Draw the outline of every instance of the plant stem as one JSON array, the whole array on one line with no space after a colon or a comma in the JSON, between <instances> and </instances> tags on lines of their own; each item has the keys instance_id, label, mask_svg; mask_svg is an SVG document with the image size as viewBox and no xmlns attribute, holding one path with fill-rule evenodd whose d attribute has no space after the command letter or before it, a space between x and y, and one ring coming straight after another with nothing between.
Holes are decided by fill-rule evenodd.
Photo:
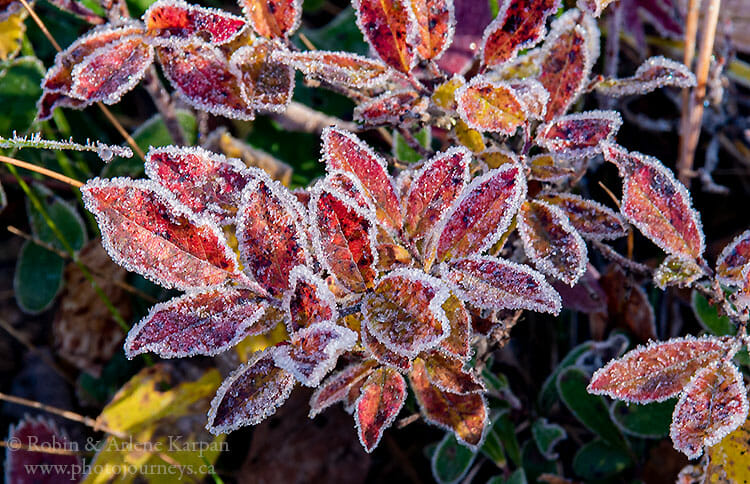
<instances>
[{"instance_id":1,"label":"plant stem","mask_svg":"<svg viewBox=\"0 0 750 484\"><path fill-rule=\"evenodd\" d=\"M57 180L77 188L83 187L83 183L79 181L56 172L33 164L12 158L0 155L0 161L8 164L32 171Z\"/></svg>"},{"instance_id":2,"label":"plant stem","mask_svg":"<svg viewBox=\"0 0 750 484\"><path fill-rule=\"evenodd\" d=\"M143 86L150 95L165 124L168 131L175 144L182 146L187 146L187 141L184 132L177 117L173 102L171 97L162 84L153 64L146 73L143 79Z\"/></svg>"}]
</instances>

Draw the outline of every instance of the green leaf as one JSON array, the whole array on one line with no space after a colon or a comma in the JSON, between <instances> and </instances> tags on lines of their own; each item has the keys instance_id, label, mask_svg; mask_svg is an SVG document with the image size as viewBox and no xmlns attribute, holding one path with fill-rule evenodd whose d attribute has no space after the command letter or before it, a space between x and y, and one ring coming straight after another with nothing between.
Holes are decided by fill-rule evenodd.
<instances>
[{"instance_id":1,"label":"green leaf","mask_svg":"<svg viewBox=\"0 0 750 484\"><path fill-rule=\"evenodd\" d=\"M487 438L496 438L501 442L507 455L516 466L520 466L521 458L520 447L515 433L515 429L514 425L506 411L501 413L495 420L491 426ZM494 433L495 437L490 437Z\"/></svg>"},{"instance_id":2,"label":"green leaf","mask_svg":"<svg viewBox=\"0 0 750 484\"><path fill-rule=\"evenodd\" d=\"M522 466L529 482L536 482L538 477L542 474L547 473L557 474L558 470L555 462L547 459L541 455L536 445L529 439L524 444L522 448Z\"/></svg>"},{"instance_id":3,"label":"green leaf","mask_svg":"<svg viewBox=\"0 0 750 484\"><path fill-rule=\"evenodd\" d=\"M541 454L546 458L550 460L557 459L558 454L554 452L554 447L561 441L568 437L566 432L560 425L549 422L543 418L535 421L532 425L531 429L533 438Z\"/></svg>"},{"instance_id":4,"label":"green leaf","mask_svg":"<svg viewBox=\"0 0 750 484\"><path fill-rule=\"evenodd\" d=\"M630 456L626 452L620 448L612 446L602 440L596 439L580 448L573 460L573 468L575 473L587 481L592 481L607 478L619 473L628 468L631 464Z\"/></svg>"},{"instance_id":5,"label":"green leaf","mask_svg":"<svg viewBox=\"0 0 750 484\"><path fill-rule=\"evenodd\" d=\"M460 481L469 470L478 452L459 444L452 433L446 433L444 437L437 447L432 455L431 464L433 475L437 482L443 484L451 484Z\"/></svg>"},{"instance_id":6,"label":"green leaf","mask_svg":"<svg viewBox=\"0 0 750 484\"><path fill-rule=\"evenodd\" d=\"M367 56L369 51L369 46L365 42L363 37L356 24L356 17L353 8L348 7L343 10L330 22L324 27L317 29L302 28L301 31L312 43L318 50L343 51ZM298 40L298 45L303 45Z\"/></svg>"},{"instance_id":7,"label":"green leaf","mask_svg":"<svg viewBox=\"0 0 750 484\"><path fill-rule=\"evenodd\" d=\"M550 413L553 406L559 398L557 390L557 377L562 370L575 364L579 357L591 349L594 342L588 341L575 347L567 354L553 371L547 378L543 384L538 399L538 403L541 413L546 415Z\"/></svg>"},{"instance_id":8,"label":"green leaf","mask_svg":"<svg viewBox=\"0 0 750 484\"><path fill-rule=\"evenodd\" d=\"M503 412L492 419L492 423L481 448L481 452L494 463L499 468L504 468L507 464L504 448L500 435L495 431L494 427L499 417L506 412Z\"/></svg>"},{"instance_id":9,"label":"green leaf","mask_svg":"<svg viewBox=\"0 0 750 484\"><path fill-rule=\"evenodd\" d=\"M14 290L17 303L24 312L31 314L38 314L49 308L62 286L65 261L58 255L28 240L22 247L17 260L14 278Z\"/></svg>"},{"instance_id":10,"label":"green leaf","mask_svg":"<svg viewBox=\"0 0 750 484\"><path fill-rule=\"evenodd\" d=\"M0 136L10 137L14 131L23 134L31 126L36 116L36 103L42 93L40 85L45 72L43 65L37 58L23 57L14 60L6 64L0 73L0 103L3 107L3 114L0 118Z\"/></svg>"},{"instance_id":11,"label":"green leaf","mask_svg":"<svg viewBox=\"0 0 750 484\"><path fill-rule=\"evenodd\" d=\"M87 241L86 229L84 221L73 206L53 193L53 192L41 184L33 184L31 189L41 203L46 213L74 251L80 250ZM27 199L27 211L32 232L34 236L64 252L67 248L58 238L40 211Z\"/></svg>"},{"instance_id":12,"label":"green leaf","mask_svg":"<svg viewBox=\"0 0 750 484\"><path fill-rule=\"evenodd\" d=\"M422 160L422 156L416 151L410 147L398 130L393 131L393 154L395 158L404 162L411 163L415 163ZM428 148L431 143L431 131L428 125L418 132L413 135L422 147Z\"/></svg>"},{"instance_id":13,"label":"green leaf","mask_svg":"<svg viewBox=\"0 0 750 484\"><path fill-rule=\"evenodd\" d=\"M674 398L666 401L641 405L637 404L630 404L620 401L614 402L610 410L613 421L626 433L637 437L658 439L668 436L674 408L676 402Z\"/></svg>"},{"instance_id":14,"label":"green leaf","mask_svg":"<svg viewBox=\"0 0 750 484\"><path fill-rule=\"evenodd\" d=\"M519 468L511 474L505 482L507 484L527 484L527 481L525 473L523 469Z\"/></svg>"},{"instance_id":15,"label":"green leaf","mask_svg":"<svg viewBox=\"0 0 750 484\"><path fill-rule=\"evenodd\" d=\"M575 417L587 428L611 444L620 447L626 447L627 445L619 429L610 418L608 408L603 397L588 393L587 388L589 378L582 370L576 367L568 367L559 374L557 380L557 389L562 401Z\"/></svg>"},{"instance_id":16,"label":"green leaf","mask_svg":"<svg viewBox=\"0 0 750 484\"><path fill-rule=\"evenodd\" d=\"M695 314L702 326L713 334L718 336L735 335L735 327L729 318L725 316L721 316L717 308L709 303L705 297L697 291L693 291L691 302Z\"/></svg>"},{"instance_id":17,"label":"green leaf","mask_svg":"<svg viewBox=\"0 0 750 484\"><path fill-rule=\"evenodd\" d=\"M132 136L138 146L146 153L150 147L160 147L175 144L161 116L157 114L149 119L134 132ZM107 178L122 176L138 177L144 174L143 160L136 156L127 159L119 158L108 164L102 169L101 176ZM194 145L197 139L197 120L189 111L177 110L176 115L186 137L188 145Z\"/></svg>"}]
</instances>

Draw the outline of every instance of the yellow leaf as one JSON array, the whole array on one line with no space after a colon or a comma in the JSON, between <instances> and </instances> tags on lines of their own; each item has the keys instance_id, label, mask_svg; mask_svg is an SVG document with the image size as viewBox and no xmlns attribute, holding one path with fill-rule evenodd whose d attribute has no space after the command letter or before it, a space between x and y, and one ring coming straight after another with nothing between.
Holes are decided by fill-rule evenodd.
<instances>
[{"instance_id":1,"label":"yellow leaf","mask_svg":"<svg viewBox=\"0 0 750 484\"><path fill-rule=\"evenodd\" d=\"M708 451L709 463L706 469L706 478L705 482L713 484L724 483L737 483L750 482L750 460L748 456L750 452L750 418L743 426L731 433Z\"/></svg>"},{"instance_id":2,"label":"yellow leaf","mask_svg":"<svg viewBox=\"0 0 750 484\"><path fill-rule=\"evenodd\" d=\"M458 121L455 127L455 136L459 143L468 148L473 152L477 153L485 150L486 147L481 133L480 132L470 128L463 120L458 120Z\"/></svg>"},{"instance_id":3,"label":"yellow leaf","mask_svg":"<svg viewBox=\"0 0 750 484\"><path fill-rule=\"evenodd\" d=\"M20 50L26 27L24 23L27 13L25 9L21 9L4 21L0 22L0 60L6 61L15 57Z\"/></svg>"},{"instance_id":4,"label":"yellow leaf","mask_svg":"<svg viewBox=\"0 0 750 484\"><path fill-rule=\"evenodd\" d=\"M285 315L280 311L273 308L269 308L263 318L274 318L278 319L278 324L269 332L263 335L249 336L242 340L234 347L241 362L247 362L254 353L261 351L282 341L290 339L284 323Z\"/></svg>"},{"instance_id":5,"label":"yellow leaf","mask_svg":"<svg viewBox=\"0 0 750 484\"><path fill-rule=\"evenodd\" d=\"M455 91L466 83L461 76L454 76L453 78L437 87L433 93L432 99L435 104L444 109L455 111L457 105L455 101Z\"/></svg>"}]
</instances>

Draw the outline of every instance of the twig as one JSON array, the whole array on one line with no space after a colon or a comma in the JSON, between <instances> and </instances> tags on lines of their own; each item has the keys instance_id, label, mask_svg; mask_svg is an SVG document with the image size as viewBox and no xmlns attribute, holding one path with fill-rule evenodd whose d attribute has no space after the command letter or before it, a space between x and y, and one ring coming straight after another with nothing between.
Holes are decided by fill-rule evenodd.
<instances>
[{"instance_id":1,"label":"twig","mask_svg":"<svg viewBox=\"0 0 750 484\"><path fill-rule=\"evenodd\" d=\"M399 129L399 133L410 148L418 153L421 157L426 158L431 156L432 152L420 144L418 140L414 136L407 128L401 126L397 129Z\"/></svg>"},{"instance_id":2,"label":"twig","mask_svg":"<svg viewBox=\"0 0 750 484\"><path fill-rule=\"evenodd\" d=\"M79 188L83 186L83 183L51 170L26 162L12 158L0 155L0 161L8 164L39 173L50 178L52 178L65 183L74 187Z\"/></svg>"},{"instance_id":3,"label":"twig","mask_svg":"<svg viewBox=\"0 0 750 484\"><path fill-rule=\"evenodd\" d=\"M59 52L62 50L61 48L42 21L38 16L29 3L25 0L21 0L22 4L34 21L38 26L45 36L57 51Z\"/></svg>"},{"instance_id":4,"label":"twig","mask_svg":"<svg viewBox=\"0 0 750 484\"><path fill-rule=\"evenodd\" d=\"M333 117L314 110L298 102L291 102L284 113L274 113L272 116L285 130L320 134L327 127L334 126L351 131L356 131L358 128L356 124Z\"/></svg>"},{"instance_id":5,"label":"twig","mask_svg":"<svg viewBox=\"0 0 750 484\"><path fill-rule=\"evenodd\" d=\"M172 99L169 94L165 89L160 80L154 66L147 70L143 80L143 86L150 95L165 124L166 128L176 145L184 146L187 145L186 137L177 117Z\"/></svg>"},{"instance_id":6,"label":"twig","mask_svg":"<svg viewBox=\"0 0 750 484\"><path fill-rule=\"evenodd\" d=\"M618 253L611 247L599 241L591 241L592 245L597 248L604 257L628 269L632 272L643 275L652 276L652 271L649 267L625 257Z\"/></svg>"},{"instance_id":7,"label":"twig","mask_svg":"<svg viewBox=\"0 0 750 484\"><path fill-rule=\"evenodd\" d=\"M299 38L305 46L307 48L313 51L318 49L315 46L304 33L299 33L298 36Z\"/></svg>"}]
</instances>

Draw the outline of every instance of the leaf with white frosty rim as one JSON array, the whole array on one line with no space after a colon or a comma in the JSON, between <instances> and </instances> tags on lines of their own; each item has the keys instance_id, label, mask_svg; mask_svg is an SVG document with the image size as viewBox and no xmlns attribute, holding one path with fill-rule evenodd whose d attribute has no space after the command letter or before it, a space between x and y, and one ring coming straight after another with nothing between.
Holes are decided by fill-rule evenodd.
<instances>
[{"instance_id":1,"label":"leaf with white frosty rim","mask_svg":"<svg viewBox=\"0 0 750 484\"><path fill-rule=\"evenodd\" d=\"M129 360L141 353L153 352L163 358L183 357L198 355L212 356L223 352L232 347L247 336L266 333L274 328L262 319L268 305L252 291L232 288L223 288L204 292L188 294L153 306L147 316L131 329L124 344L125 353Z\"/></svg>"},{"instance_id":2,"label":"leaf with white frosty rim","mask_svg":"<svg viewBox=\"0 0 750 484\"><path fill-rule=\"evenodd\" d=\"M745 280L743 273L750 263L750 230L747 230L733 239L722 251L716 261L716 269L717 279L724 284L735 286L744 284Z\"/></svg>"},{"instance_id":3,"label":"leaf with white frosty rim","mask_svg":"<svg viewBox=\"0 0 750 484\"><path fill-rule=\"evenodd\" d=\"M230 42L237 38L245 29L246 21L242 18L214 8L209 8L192 5L180 0L158 0L150 5L142 17L147 29L148 40L156 45L163 44L176 43L182 40L203 40L217 45Z\"/></svg>"},{"instance_id":4,"label":"leaf with white frosty rim","mask_svg":"<svg viewBox=\"0 0 750 484\"><path fill-rule=\"evenodd\" d=\"M451 261L441 265L440 270L442 277L460 297L478 308L495 310L512 309L522 309L559 314L561 307L561 298L545 279L543 275L526 266L491 256L472 256L465 258Z\"/></svg>"},{"instance_id":5,"label":"leaf with white frosty rim","mask_svg":"<svg viewBox=\"0 0 750 484\"><path fill-rule=\"evenodd\" d=\"M471 357L471 349L470 345L472 336L471 315L465 306L463 301L459 299L454 295L451 295L442 306L450 325L450 334L440 344L438 349L450 355L466 360Z\"/></svg>"},{"instance_id":6,"label":"leaf with white frosty rim","mask_svg":"<svg viewBox=\"0 0 750 484\"><path fill-rule=\"evenodd\" d=\"M273 59L273 52L282 49L275 42L259 38L254 40L252 45L241 47L232 53L229 63L238 76L241 95L251 109L266 112L284 112L291 101L294 87L294 70L289 66Z\"/></svg>"},{"instance_id":7,"label":"leaf with white frosty rim","mask_svg":"<svg viewBox=\"0 0 750 484\"><path fill-rule=\"evenodd\" d=\"M411 5L418 31L416 48L420 58L427 60L435 60L439 59L452 42L455 29L454 0L410 0Z\"/></svg>"},{"instance_id":8,"label":"leaf with white frosty rim","mask_svg":"<svg viewBox=\"0 0 750 484\"><path fill-rule=\"evenodd\" d=\"M464 395L472 393L481 393L486 391L486 387L473 368L464 369L466 362L458 358L446 355L440 351L433 351L421 357L424 361L427 377L432 385L445 392L460 395Z\"/></svg>"},{"instance_id":9,"label":"leaf with white frosty rim","mask_svg":"<svg viewBox=\"0 0 750 484\"><path fill-rule=\"evenodd\" d=\"M713 361L721 359L729 349L726 341L713 337L696 338L689 336L637 347L618 359L614 359L595 372L587 389L591 393L603 395L633 403L646 403L663 401L680 393L698 370L707 366Z\"/></svg>"},{"instance_id":10,"label":"leaf with white frosty rim","mask_svg":"<svg viewBox=\"0 0 750 484\"><path fill-rule=\"evenodd\" d=\"M395 69L404 73L409 73L417 62L414 46L418 37L418 25L409 0L355 0L351 3L356 12L357 25L367 41L379 58Z\"/></svg>"},{"instance_id":11,"label":"leaf with white frosty rim","mask_svg":"<svg viewBox=\"0 0 750 484\"><path fill-rule=\"evenodd\" d=\"M307 77L317 79L332 84L357 89L373 89L383 87L394 72L387 66L379 60L371 59L347 52L316 51L298 52L293 52L282 50L273 51L273 59L286 64L300 71Z\"/></svg>"},{"instance_id":12,"label":"leaf with white frosty rim","mask_svg":"<svg viewBox=\"0 0 750 484\"><path fill-rule=\"evenodd\" d=\"M676 449L684 453L691 459L699 457L703 452L703 447L710 447L718 443L726 436L745 422L748 412L747 390L744 385L742 376L734 365L729 362L715 362L717 363L698 371L686 387L674 410L673 419L670 429L670 436Z\"/></svg>"},{"instance_id":13,"label":"leaf with white frosty rim","mask_svg":"<svg viewBox=\"0 0 750 484\"><path fill-rule=\"evenodd\" d=\"M611 141L622 124L622 119L619 113L612 111L594 110L562 116L537 128L535 142L540 146L561 156L570 157L592 157L602 152L601 144Z\"/></svg>"},{"instance_id":14,"label":"leaf with white frosty rim","mask_svg":"<svg viewBox=\"0 0 750 484\"><path fill-rule=\"evenodd\" d=\"M357 343L357 334L350 329L327 322L322 322L299 330L291 336L290 344L279 345L273 349L272 354L275 364L290 373L301 383L306 386L316 387L329 371L334 368L339 355L351 349Z\"/></svg>"},{"instance_id":15,"label":"leaf with white frosty rim","mask_svg":"<svg viewBox=\"0 0 750 484\"><path fill-rule=\"evenodd\" d=\"M366 296L362 305L362 312L364 316L364 324L371 333L391 351L404 356L413 357L422 351L435 347L450 334L450 326L442 306L450 295L448 288L438 279L427 275L421 271L413 269L396 269L377 281L373 293Z\"/></svg>"},{"instance_id":16,"label":"leaf with white frosty rim","mask_svg":"<svg viewBox=\"0 0 750 484\"><path fill-rule=\"evenodd\" d=\"M238 368L227 377L219 388L211 403L206 427L212 434L217 435L230 432L238 428L249 425L255 425L276 412L276 409L286 401L295 384L294 376L281 368L276 367L270 354L271 349L256 353L249 361Z\"/></svg>"},{"instance_id":17,"label":"leaf with white frosty rim","mask_svg":"<svg viewBox=\"0 0 750 484\"><path fill-rule=\"evenodd\" d=\"M372 373L362 387L360 395L355 404L355 423L361 443L368 453L372 452L379 442L385 430L392 425L405 402L407 393L406 382L402 375L392 368L380 368Z\"/></svg>"},{"instance_id":18,"label":"leaf with white frosty rim","mask_svg":"<svg viewBox=\"0 0 750 484\"><path fill-rule=\"evenodd\" d=\"M527 201L521 205L518 218L518 229L526 253L535 264L539 270L573 286L586 271L588 260L586 244L578 233L573 227L564 212L557 207L548 203L539 201Z\"/></svg>"},{"instance_id":19,"label":"leaf with white frosty rim","mask_svg":"<svg viewBox=\"0 0 750 484\"><path fill-rule=\"evenodd\" d=\"M481 75L475 77L468 83L458 88L455 93L458 113L463 121L471 128L480 131L496 132L505 135L512 135L527 119L527 105L519 99L517 91L508 82L498 81L492 81Z\"/></svg>"},{"instance_id":20,"label":"leaf with white frosty rim","mask_svg":"<svg viewBox=\"0 0 750 484\"><path fill-rule=\"evenodd\" d=\"M616 239L627 235L628 229L625 221L622 216L605 206L592 200L586 199L574 194L549 192L538 195L537 199L553 204L562 210L568 217L571 224L583 238L594 240Z\"/></svg>"},{"instance_id":21,"label":"leaf with white frosty rim","mask_svg":"<svg viewBox=\"0 0 750 484\"><path fill-rule=\"evenodd\" d=\"M696 83L695 75L683 64L661 56L654 56L646 60L636 71L632 77L617 79L607 79L597 84L596 91L605 95L616 97L637 94L643 94L665 86L672 86L682 88L694 87Z\"/></svg>"},{"instance_id":22,"label":"leaf with white frosty rim","mask_svg":"<svg viewBox=\"0 0 750 484\"><path fill-rule=\"evenodd\" d=\"M412 366L411 359L405 356L396 353L392 351L384 344L376 339L367 328L367 325L361 324L360 336L362 345L371 355L378 362L383 365L392 367L402 371L410 371Z\"/></svg>"},{"instance_id":23,"label":"leaf with white frosty rim","mask_svg":"<svg viewBox=\"0 0 750 484\"><path fill-rule=\"evenodd\" d=\"M269 38L280 38L287 37L299 28L302 11L302 0L240 0L240 4L243 14L251 21L254 31L263 36Z\"/></svg>"},{"instance_id":24,"label":"leaf with white frosty rim","mask_svg":"<svg viewBox=\"0 0 750 484\"><path fill-rule=\"evenodd\" d=\"M209 219L195 215L174 199L173 195L153 181L122 178L105 179L93 178L80 189L86 209L94 214L102 233L103 245L114 261L129 270L138 273L167 288L192 289L205 289L221 285L233 280L264 293L265 291L239 272L239 265L221 230Z\"/></svg>"},{"instance_id":25,"label":"leaf with white frosty rim","mask_svg":"<svg viewBox=\"0 0 750 484\"><path fill-rule=\"evenodd\" d=\"M397 91L387 91L383 94L361 103L354 108L353 119L361 123L365 126L394 125L408 126L417 120L421 119L429 107L429 99L414 90L406 89Z\"/></svg>"},{"instance_id":26,"label":"leaf with white frosty rim","mask_svg":"<svg viewBox=\"0 0 750 484\"><path fill-rule=\"evenodd\" d=\"M351 389L372 373L378 366L377 362L371 359L355 363L350 365L338 372L333 374L322 383L313 394L310 401L310 409L309 416L311 419L326 408L338 402L345 401Z\"/></svg>"},{"instance_id":27,"label":"leaf with white frosty rim","mask_svg":"<svg viewBox=\"0 0 750 484\"><path fill-rule=\"evenodd\" d=\"M286 326L290 334L307 327L324 322L335 322L338 318L338 312L335 297L323 279L316 275L307 266L295 266L290 273L289 280L290 288L285 292L282 301L282 306L286 316Z\"/></svg>"},{"instance_id":28,"label":"leaf with white frosty rim","mask_svg":"<svg viewBox=\"0 0 750 484\"><path fill-rule=\"evenodd\" d=\"M550 94L538 80L531 78L511 81L510 86L514 91L518 100L524 105L526 113L529 119L535 119L539 120L544 118L549 100Z\"/></svg>"}]
</instances>

